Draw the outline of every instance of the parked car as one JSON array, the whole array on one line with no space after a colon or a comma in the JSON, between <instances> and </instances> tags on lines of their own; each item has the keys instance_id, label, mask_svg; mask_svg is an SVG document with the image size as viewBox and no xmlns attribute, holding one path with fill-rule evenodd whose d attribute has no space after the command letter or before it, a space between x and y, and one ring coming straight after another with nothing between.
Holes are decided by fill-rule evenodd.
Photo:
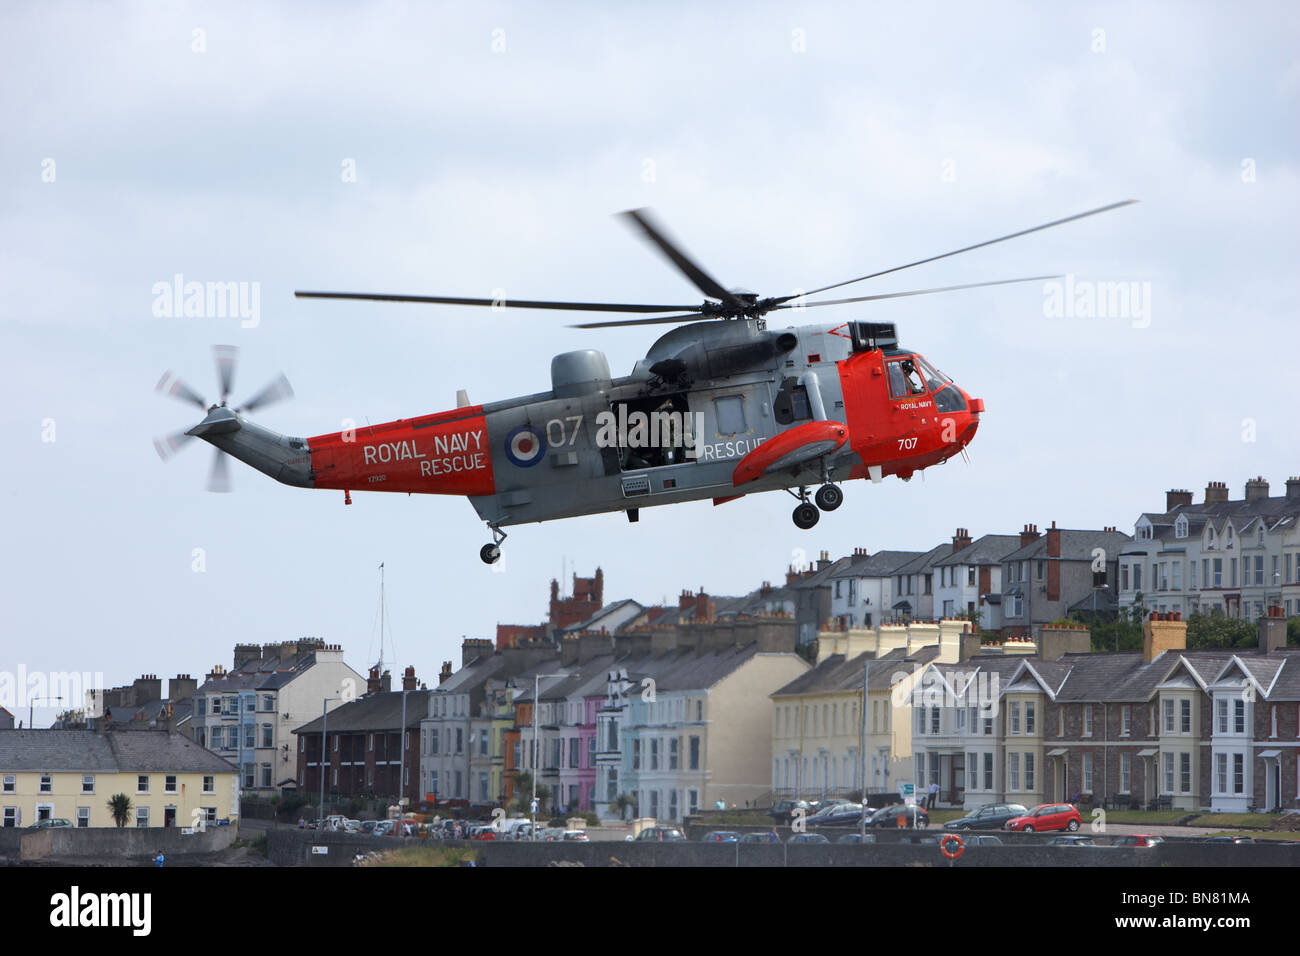
<instances>
[{"instance_id":1,"label":"parked car","mask_svg":"<svg viewBox=\"0 0 1300 956\"><path fill-rule=\"evenodd\" d=\"M1053 846L1098 846L1092 837L1083 835L1060 835L1051 838L1046 845Z\"/></svg>"},{"instance_id":2,"label":"parked car","mask_svg":"<svg viewBox=\"0 0 1300 956\"><path fill-rule=\"evenodd\" d=\"M1251 844L1255 843L1254 838L1243 836L1214 836L1207 839L1203 842L1211 844Z\"/></svg>"},{"instance_id":3,"label":"parked car","mask_svg":"<svg viewBox=\"0 0 1300 956\"><path fill-rule=\"evenodd\" d=\"M806 819L806 824L812 827L833 826L857 826L862 818L862 808L860 804L842 803L828 806Z\"/></svg>"},{"instance_id":4,"label":"parked car","mask_svg":"<svg viewBox=\"0 0 1300 956\"><path fill-rule=\"evenodd\" d=\"M809 807L812 814L817 814L834 807L853 803L853 801L843 798L827 798L822 800L809 802Z\"/></svg>"},{"instance_id":5,"label":"parked car","mask_svg":"<svg viewBox=\"0 0 1300 956\"><path fill-rule=\"evenodd\" d=\"M589 838L585 830L565 830L562 834L562 840L569 842L589 842Z\"/></svg>"},{"instance_id":6,"label":"parked car","mask_svg":"<svg viewBox=\"0 0 1300 956\"><path fill-rule=\"evenodd\" d=\"M49 818L47 819L38 821L27 828L33 830L72 827L71 820L64 818Z\"/></svg>"},{"instance_id":7,"label":"parked car","mask_svg":"<svg viewBox=\"0 0 1300 956\"><path fill-rule=\"evenodd\" d=\"M877 837L873 834L847 833L838 837L834 842L837 844L874 844Z\"/></svg>"},{"instance_id":8,"label":"parked car","mask_svg":"<svg viewBox=\"0 0 1300 956\"><path fill-rule=\"evenodd\" d=\"M779 836L774 832L748 832L741 835L738 842L748 844L765 843L763 844L777 843L781 842Z\"/></svg>"},{"instance_id":9,"label":"parked car","mask_svg":"<svg viewBox=\"0 0 1300 956\"><path fill-rule=\"evenodd\" d=\"M928 813L920 806L908 807L904 804L894 804L875 811L867 820L867 827L899 827L898 821L901 816L904 820L904 826L910 828L914 826L922 828L927 827L929 823Z\"/></svg>"},{"instance_id":10,"label":"parked car","mask_svg":"<svg viewBox=\"0 0 1300 956\"><path fill-rule=\"evenodd\" d=\"M1003 845L1003 840L998 836L983 834L977 834L966 839L967 845Z\"/></svg>"},{"instance_id":11,"label":"parked car","mask_svg":"<svg viewBox=\"0 0 1300 956\"><path fill-rule=\"evenodd\" d=\"M339 828L345 833L358 834L363 832L360 821L353 819L345 819Z\"/></svg>"},{"instance_id":12,"label":"parked car","mask_svg":"<svg viewBox=\"0 0 1300 956\"><path fill-rule=\"evenodd\" d=\"M802 800L781 800L774 803L768 814L778 823L790 823L796 810L801 810L807 815L811 815L812 811L809 804Z\"/></svg>"},{"instance_id":13,"label":"parked car","mask_svg":"<svg viewBox=\"0 0 1300 956\"><path fill-rule=\"evenodd\" d=\"M1112 846L1152 847L1165 842L1164 838L1157 835L1137 834L1135 835L1127 835L1121 836L1112 841Z\"/></svg>"},{"instance_id":14,"label":"parked car","mask_svg":"<svg viewBox=\"0 0 1300 956\"><path fill-rule=\"evenodd\" d=\"M1001 829L1010 819L1025 815L1028 811L1024 805L1012 803L996 803L981 807L948 824L949 828L956 830L991 829Z\"/></svg>"},{"instance_id":15,"label":"parked car","mask_svg":"<svg viewBox=\"0 0 1300 956\"><path fill-rule=\"evenodd\" d=\"M371 831L372 835L377 836L384 836L391 835L395 828L395 821L387 820L377 821Z\"/></svg>"},{"instance_id":16,"label":"parked car","mask_svg":"<svg viewBox=\"0 0 1300 956\"><path fill-rule=\"evenodd\" d=\"M1069 804L1043 804L1035 807L1024 815L1007 820L1006 830L1027 832L1059 830L1077 831L1082 821L1077 809Z\"/></svg>"},{"instance_id":17,"label":"parked car","mask_svg":"<svg viewBox=\"0 0 1300 956\"><path fill-rule=\"evenodd\" d=\"M678 827L666 826L654 826L643 829L635 838L628 836L628 842L686 842L686 837Z\"/></svg>"},{"instance_id":18,"label":"parked car","mask_svg":"<svg viewBox=\"0 0 1300 956\"><path fill-rule=\"evenodd\" d=\"M829 840L825 835L818 833L796 833L790 837L787 843L792 844L829 844Z\"/></svg>"},{"instance_id":19,"label":"parked car","mask_svg":"<svg viewBox=\"0 0 1300 956\"><path fill-rule=\"evenodd\" d=\"M711 831L703 836L702 842L731 843L735 843L739 842L740 834L734 831Z\"/></svg>"}]
</instances>

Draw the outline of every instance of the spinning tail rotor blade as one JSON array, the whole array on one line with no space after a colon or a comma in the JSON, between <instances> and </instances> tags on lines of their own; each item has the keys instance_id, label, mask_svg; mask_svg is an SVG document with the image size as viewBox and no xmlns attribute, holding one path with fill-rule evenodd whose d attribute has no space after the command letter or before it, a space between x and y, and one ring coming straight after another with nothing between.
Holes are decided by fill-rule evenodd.
<instances>
[{"instance_id":1,"label":"spinning tail rotor blade","mask_svg":"<svg viewBox=\"0 0 1300 956\"><path fill-rule=\"evenodd\" d=\"M292 398L294 394L291 386L286 376L282 373L271 382L236 410L242 412L251 412L274 404L278 402Z\"/></svg>"},{"instance_id":2,"label":"spinning tail rotor blade","mask_svg":"<svg viewBox=\"0 0 1300 956\"><path fill-rule=\"evenodd\" d=\"M207 402L197 393L189 387L174 373L170 370L164 373L155 387L156 391L176 398L187 403L192 404L201 409L206 410Z\"/></svg>"},{"instance_id":3,"label":"spinning tail rotor blade","mask_svg":"<svg viewBox=\"0 0 1300 956\"><path fill-rule=\"evenodd\" d=\"M220 388L220 403L225 404L229 397L233 385L234 375L238 359L238 347L218 345L213 347Z\"/></svg>"},{"instance_id":4,"label":"spinning tail rotor blade","mask_svg":"<svg viewBox=\"0 0 1300 956\"><path fill-rule=\"evenodd\" d=\"M209 492L222 493L229 493L231 489L228 461L228 454L215 447L207 489Z\"/></svg>"},{"instance_id":5,"label":"spinning tail rotor blade","mask_svg":"<svg viewBox=\"0 0 1300 956\"><path fill-rule=\"evenodd\" d=\"M154 447L159 456L165 463L177 454L191 441L193 436L188 435L184 430L165 436L154 438Z\"/></svg>"}]
</instances>

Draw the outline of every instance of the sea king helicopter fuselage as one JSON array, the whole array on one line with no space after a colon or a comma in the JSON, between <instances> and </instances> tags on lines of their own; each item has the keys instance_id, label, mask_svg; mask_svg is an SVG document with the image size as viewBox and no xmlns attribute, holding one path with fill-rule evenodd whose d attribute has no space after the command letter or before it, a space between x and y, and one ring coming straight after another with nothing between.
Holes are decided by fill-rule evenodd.
<instances>
[{"instance_id":1,"label":"sea king helicopter fuselage","mask_svg":"<svg viewBox=\"0 0 1300 956\"><path fill-rule=\"evenodd\" d=\"M206 418L191 429L156 444L164 458L187 437L198 437L287 485L344 491L375 491L466 496L494 535L479 555L488 564L499 559L504 526L619 511L635 522L644 507L708 499L716 505L753 493L785 489L798 499L792 520L805 530L842 503L841 482L857 478L909 480L916 472L958 455L974 439L984 407L919 354L899 346L894 325L867 320L771 329L763 315L774 310L859 302L917 293L897 293L808 303L806 293L762 300L747 291L722 289L639 211L628 214L694 283L717 300L697 307L545 302L508 302L517 307L653 313L697 309L685 315L590 323L583 327L689 321L661 336L626 377L613 377L604 354L592 348L566 352L552 358L550 390L475 406L460 392L457 409L305 438L282 436L248 420L242 412L290 393L283 379L240 409L226 405L234 370L230 351L217 352L223 399L210 406L168 372L158 388L207 409ZM370 299L476 305L500 304L498 300L340 293L298 293L313 298ZM979 244L986 245L1127 204L1119 203ZM218 452L213 483L224 485L224 460ZM889 272L977 248L973 246L885 271Z\"/></svg>"}]
</instances>

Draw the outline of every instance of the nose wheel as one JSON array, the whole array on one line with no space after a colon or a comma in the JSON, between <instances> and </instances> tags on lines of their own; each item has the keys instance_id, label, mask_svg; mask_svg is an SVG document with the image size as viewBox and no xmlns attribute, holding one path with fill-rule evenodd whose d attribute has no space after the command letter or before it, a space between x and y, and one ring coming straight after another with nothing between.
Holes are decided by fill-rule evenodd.
<instances>
[{"instance_id":1,"label":"nose wheel","mask_svg":"<svg viewBox=\"0 0 1300 956\"><path fill-rule=\"evenodd\" d=\"M500 560L501 552L500 544L508 535L495 526L488 525L494 537L493 542L484 545L480 550L480 559L487 565L495 564Z\"/></svg>"},{"instance_id":2,"label":"nose wheel","mask_svg":"<svg viewBox=\"0 0 1300 956\"><path fill-rule=\"evenodd\" d=\"M795 508L792 516L794 524L802 530L808 530L815 526L818 522L820 514L818 508L811 503L804 501Z\"/></svg>"}]
</instances>

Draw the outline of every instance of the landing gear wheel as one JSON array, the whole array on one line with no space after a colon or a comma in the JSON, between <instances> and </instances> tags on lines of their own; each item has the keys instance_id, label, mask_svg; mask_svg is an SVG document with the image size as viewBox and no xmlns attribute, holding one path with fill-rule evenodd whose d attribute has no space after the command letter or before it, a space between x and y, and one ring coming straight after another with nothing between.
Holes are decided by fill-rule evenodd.
<instances>
[{"instance_id":1,"label":"landing gear wheel","mask_svg":"<svg viewBox=\"0 0 1300 956\"><path fill-rule=\"evenodd\" d=\"M820 514L817 507L805 501L795 508L792 517L795 525L800 529L807 530L815 526L818 522Z\"/></svg>"},{"instance_id":2,"label":"landing gear wheel","mask_svg":"<svg viewBox=\"0 0 1300 956\"><path fill-rule=\"evenodd\" d=\"M823 511L830 512L835 510L842 504L844 495L837 485L827 484L818 489L814 497L817 507Z\"/></svg>"},{"instance_id":3,"label":"landing gear wheel","mask_svg":"<svg viewBox=\"0 0 1300 956\"><path fill-rule=\"evenodd\" d=\"M501 558L501 548L496 544L490 543L484 545L480 551L480 557L483 562L488 565L495 564Z\"/></svg>"}]
</instances>

